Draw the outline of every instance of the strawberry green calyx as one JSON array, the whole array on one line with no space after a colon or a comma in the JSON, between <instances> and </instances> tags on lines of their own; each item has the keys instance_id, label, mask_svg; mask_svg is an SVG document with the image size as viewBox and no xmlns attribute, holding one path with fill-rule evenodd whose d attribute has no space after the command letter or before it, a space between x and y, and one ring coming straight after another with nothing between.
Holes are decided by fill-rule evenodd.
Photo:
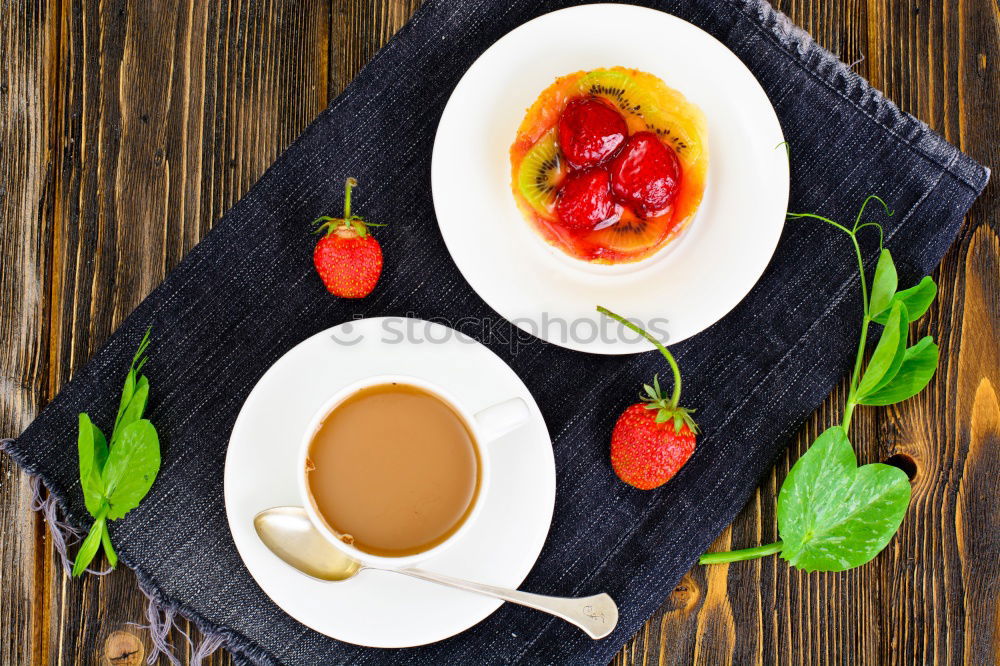
<instances>
[{"instance_id":1,"label":"strawberry green calyx","mask_svg":"<svg viewBox=\"0 0 1000 666\"><path fill-rule=\"evenodd\" d=\"M601 306L597 306L597 311L611 318L650 341L661 353L667 361L671 368L674 381L673 389L669 399L665 397L660 388L658 380L658 375L654 377L653 385L644 385L645 393L641 398L646 403L645 408L659 410L655 422L662 423L672 419L676 433L680 433L684 425L688 426L693 433L698 434L698 428L691 415L692 410L684 408L679 406L682 384L681 376L678 364L672 355L662 343L651 335L631 322Z\"/></svg>"},{"instance_id":2,"label":"strawberry green calyx","mask_svg":"<svg viewBox=\"0 0 1000 666\"><path fill-rule=\"evenodd\" d=\"M669 420L673 421L675 432L680 433L686 424L693 433L698 434L698 427L691 415L692 410L677 406L677 404L663 395L658 382L658 375L654 375L653 385L644 385L645 395L641 395L640 399L645 403L645 408L651 410L657 410L656 423L663 423Z\"/></svg>"},{"instance_id":3,"label":"strawberry green calyx","mask_svg":"<svg viewBox=\"0 0 1000 666\"><path fill-rule=\"evenodd\" d=\"M356 178L348 177L345 184L344 214L342 218L335 218L328 216L322 216L313 221L313 225L317 227L315 232L327 236L336 233L339 237L348 238L356 236L363 238L368 235L368 226L386 226L382 224L367 222L359 216L352 214L351 207L352 189L358 185Z\"/></svg>"}]
</instances>

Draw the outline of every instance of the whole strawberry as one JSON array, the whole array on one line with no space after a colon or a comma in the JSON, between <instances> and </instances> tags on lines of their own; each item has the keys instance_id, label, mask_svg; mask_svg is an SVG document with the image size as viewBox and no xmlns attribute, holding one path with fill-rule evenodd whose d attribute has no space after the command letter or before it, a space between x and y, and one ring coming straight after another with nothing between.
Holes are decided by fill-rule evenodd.
<instances>
[{"instance_id":1,"label":"whole strawberry","mask_svg":"<svg viewBox=\"0 0 1000 666\"><path fill-rule=\"evenodd\" d=\"M368 226L385 226L368 222L351 212L351 191L358 183L353 177L346 180L344 212L343 218L321 217L312 223L318 226L315 232L324 234L315 247L313 258L316 269L329 292L336 296L346 298L363 298L372 292L381 274L383 257L379 242L368 233Z\"/></svg>"},{"instance_id":2,"label":"whole strawberry","mask_svg":"<svg viewBox=\"0 0 1000 666\"><path fill-rule=\"evenodd\" d=\"M618 477L627 484L646 490L659 487L671 479L694 453L698 428L690 414L691 410L679 406L681 379L679 368L669 351L656 339L630 322L602 307L597 310L610 317L643 336L657 347L670 364L674 377L674 386L670 398L665 397L655 375L652 385L644 385L645 395L641 396L641 402L628 407L621 415L614 426L611 439L611 463Z\"/></svg>"}]
</instances>

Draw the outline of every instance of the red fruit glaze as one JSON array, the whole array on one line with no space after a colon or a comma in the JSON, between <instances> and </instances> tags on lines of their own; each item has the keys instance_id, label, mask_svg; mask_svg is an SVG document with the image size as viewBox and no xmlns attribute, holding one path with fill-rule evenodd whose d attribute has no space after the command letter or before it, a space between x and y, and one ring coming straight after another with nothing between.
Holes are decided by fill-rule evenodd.
<instances>
[{"instance_id":1,"label":"red fruit glaze","mask_svg":"<svg viewBox=\"0 0 1000 666\"><path fill-rule=\"evenodd\" d=\"M675 429L673 419L660 423L655 422L658 410L646 408L646 404L641 403L630 406L621 414L613 430L611 441L611 462L616 473L622 481L639 489L648 490L658 487L669 481L688 460L695 450L696 437L687 424L683 424L679 434Z\"/></svg>"},{"instance_id":2,"label":"red fruit glaze","mask_svg":"<svg viewBox=\"0 0 1000 666\"><path fill-rule=\"evenodd\" d=\"M656 217L669 211L673 204L680 186L681 168L678 158L672 149L662 143L653 132L639 132L629 137L623 149L611 163L609 169L611 174L613 195L622 203L630 206L642 217Z\"/></svg>"},{"instance_id":3,"label":"red fruit glaze","mask_svg":"<svg viewBox=\"0 0 1000 666\"><path fill-rule=\"evenodd\" d=\"M351 298L361 298L367 296L375 287L382 269L383 257L379 242L369 234L363 237L359 236L353 230L340 229L320 239L314 250L314 264L328 291L338 297Z\"/></svg>"},{"instance_id":4,"label":"red fruit glaze","mask_svg":"<svg viewBox=\"0 0 1000 666\"><path fill-rule=\"evenodd\" d=\"M602 222L615 221L620 217L623 211L622 207L612 199L609 187L610 183L609 175L605 169L599 167L587 170L572 172L566 179L559 192L556 204L556 211L559 222L565 228L576 230L590 230Z\"/></svg>"},{"instance_id":5,"label":"red fruit glaze","mask_svg":"<svg viewBox=\"0 0 1000 666\"><path fill-rule=\"evenodd\" d=\"M615 108L598 98L590 97L580 97L569 102L559 117L558 126L558 135L560 147L570 166L577 168L585 168L598 165L608 160L624 144L628 131L625 121Z\"/></svg>"}]
</instances>

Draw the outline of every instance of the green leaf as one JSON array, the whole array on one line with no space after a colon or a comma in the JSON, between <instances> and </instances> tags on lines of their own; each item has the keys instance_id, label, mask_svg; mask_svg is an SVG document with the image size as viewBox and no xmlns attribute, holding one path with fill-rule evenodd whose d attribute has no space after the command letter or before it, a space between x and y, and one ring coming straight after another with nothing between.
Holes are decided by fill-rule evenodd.
<instances>
[{"instance_id":1,"label":"green leaf","mask_svg":"<svg viewBox=\"0 0 1000 666\"><path fill-rule=\"evenodd\" d=\"M96 517L104 501L104 486L101 475L109 454L106 440L103 434L90 420L86 413L80 413L79 418L78 451L81 485L87 510L91 515Z\"/></svg>"},{"instance_id":2,"label":"green leaf","mask_svg":"<svg viewBox=\"0 0 1000 666\"><path fill-rule=\"evenodd\" d=\"M900 302L893 305L893 310L898 307L900 310L898 322L899 330L898 340L890 366L881 379L871 391L876 391L880 389L892 380L897 374L905 356L905 352L907 347L909 330L908 321L908 314L905 304ZM895 321L891 316L891 310L888 324L891 325ZM883 329L883 336L885 333L885 329Z\"/></svg>"},{"instance_id":3,"label":"green leaf","mask_svg":"<svg viewBox=\"0 0 1000 666\"><path fill-rule=\"evenodd\" d=\"M908 330L905 306L900 302L896 302L892 307L889 318L870 361L858 386L858 396L864 396L878 389L893 379L902 362L906 348Z\"/></svg>"},{"instance_id":4,"label":"green leaf","mask_svg":"<svg viewBox=\"0 0 1000 666\"><path fill-rule=\"evenodd\" d=\"M113 520L123 517L127 512L136 507L146 494L154 481L160 466L160 453L158 436L154 427L148 420L143 419L130 424L123 429L119 440L111 450L103 474L106 495L110 504L108 519Z\"/></svg>"},{"instance_id":5,"label":"green leaf","mask_svg":"<svg viewBox=\"0 0 1000 666\"><path fill-rule=\"evenodd\" d=\"M119 423L134 394L136 385L136 373L131 368L127 375L120 400L115 422L112 432L112 439L114 440L115 433L119 430Z\"/></svg>"},{"instance_id":6,"label":"green leaf","mask_svg":"<svg viewBox=\"0 0 1000 666\"><path fill-rule=\"evenodd\" d=\"M932 278L925 276L918 284L910 288L896 293L893 298L893 302L900 301L906 305L909 322L915 321L924 315L936 296L937 286ZM888 319L890 310L887 308L871 318L878 323L885 324Z\"/></svg>"},{"instance_id":7,"label":"green leaf","mask_svg":"<svg viewBox=\"0 0 1000 666\"><path fill-rule=\"evenodd\" d=\"M939 349L930 336L926 336L913 346L906 349L901 366L892 380L874 392L860 397L859 404L875 406L885 406L905 400L917 394L929 383L935 372L938 363Z\"/></svg>"},{"instance_id":8,"label":"green leaf","mask_svg":"<svg viewBox=\"0 0 1000 666\"><path fill-rule=\"evenodd\" d=\"M794 465L780 490L777 507L779 532L784 544L780 556L794 566L809 571L840 571L866 564L882 550L899 528L909 503L910 485L906 474L897 468L879 463L858 467L853 449L842 426L834 426L821 434L804 455Z\"/></svg>"},{"instance_id":9,"label":"green leaf","mask_svg":"<svg viewBox=\"0 0 1000 666\"><path fill-rule=\"evenodd\" d=\"M148 400L149 386L149 382L145 376L141 376L135 384L131 399L122 413L117 424L115 432L112 435L112 447L113 447L124 428L132 423L141 419Z\"/></svg>"},{"instance_id":10,"label":"green leaf","mask_svg":"<svg viewBox=\"0 0 1000 666\"><path fill-rule=\"evenodd\" d=\"M150 341L151 327L148 327L137 349L130 366L125 382L119 403L119 407L116 415L115 424L112 430L112 442L116 441L116 435L119 428L119 423L123 417L125 411L132 400L136 389L138 373L140 372L146 361L144 355Z\"/></svg>"},{"instance_id":11,"label":"green leaf","mask_svg":"<svg viewBox=\"0 0 1000 666\"><path fill-rule=\"evenodd\" d=\"M872 291L869 304L869 316L873 317L890 307L890 303L896 291L898 279L896 270L890 252L886 249L882 249L876 268L872 286Z\"/></svg>"},{"instance_id":12,"label":"green leaf","mask_svg":"<svg viewBox=\"0 0 1000 666\"><path fill-rule=\"evenodd\" d=\"M102 535L105 529L105 518L101 517L94 522L87 536L82 543L77 553L72 572L72 577L77 577L82 574L93 559L97 552L101 544Z\"/></svg>"},{"instance_id":13,"label":"green leaf","mask_svg":"<svg viewBox=\"0 0 1000 666\"><path fill-rule=\"evenodd\" d=\"M104 548L105 554L111 568L115 568L117 566L118 558L117 554L111 543L107 524L105 523L101 538L101 542Z\"/></svg>"}]
</instances>

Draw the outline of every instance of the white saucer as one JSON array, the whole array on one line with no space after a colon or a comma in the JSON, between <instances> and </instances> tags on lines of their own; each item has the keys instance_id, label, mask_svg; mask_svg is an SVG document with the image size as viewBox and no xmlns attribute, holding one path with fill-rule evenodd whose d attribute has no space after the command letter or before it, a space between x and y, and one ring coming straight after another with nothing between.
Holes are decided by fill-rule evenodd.
<instances>
[{"instance_id":1,"label":"white saucer","mask_svg":"<svg viewBox=\"0 0 1000 666\"><path fill-rule=\"evenodd\" d=\"M436 214L446 245L464 277L488 304L515 325L550 342L576 350L606 354L622 354L653 349L650 344L634 335L621 340L614 327L605 335L593 335L597 304L647 324L658 317L670 343L679 342L707 328L734 308L760 278L777 245L787 210L789 170L781 127L766 94L747 67L719 41L697 27L664 12L628 5L596 4L555 11L518 27L491 46L462 77L444 111L435 140L431 177ZM710 161L707 192L697 216L685 234L649 259L631 265L603 267L576 260L545 244L522 217L511 195L509 149L527 107L557 77L573 72L617 65L640 69L658 76L701 108L708 121ZM569 325L583 318L573 335Z\"/></svg>"},{"instance_id":2,"label":"white saucer","mask_svg":"<svg viewBox=\"0 0 1000 666\"><path fill-rule=\"evenodd\" d=\"M471 580L517 588L535 563L549 530L555 500L555 469L550 437L533 397L512 370L486 347L439 324L403 318L374 318L345 323L311 337L290 350L267 371L249 395L234 425L226 460L224 493L229 524L237 549L254 579L273 601L295 619L321 633L346 642L373 647L410 647L441 640L475 625L499 607L499 601L386 572L366 571L342 583L322 583L303 575L282 562L260 542L251 524L255 514L268 507L299 504L296 482L296 455L304 429L317 409L338 389L371 375L400 374L421 377L464 399L473 412L517 395L529 405L529 420L515 431L490 444L492 459L490 486L480 518L459 541L420 567ZM423 343L404 338L408 321Z\"/></svg>"}]
</instances>

